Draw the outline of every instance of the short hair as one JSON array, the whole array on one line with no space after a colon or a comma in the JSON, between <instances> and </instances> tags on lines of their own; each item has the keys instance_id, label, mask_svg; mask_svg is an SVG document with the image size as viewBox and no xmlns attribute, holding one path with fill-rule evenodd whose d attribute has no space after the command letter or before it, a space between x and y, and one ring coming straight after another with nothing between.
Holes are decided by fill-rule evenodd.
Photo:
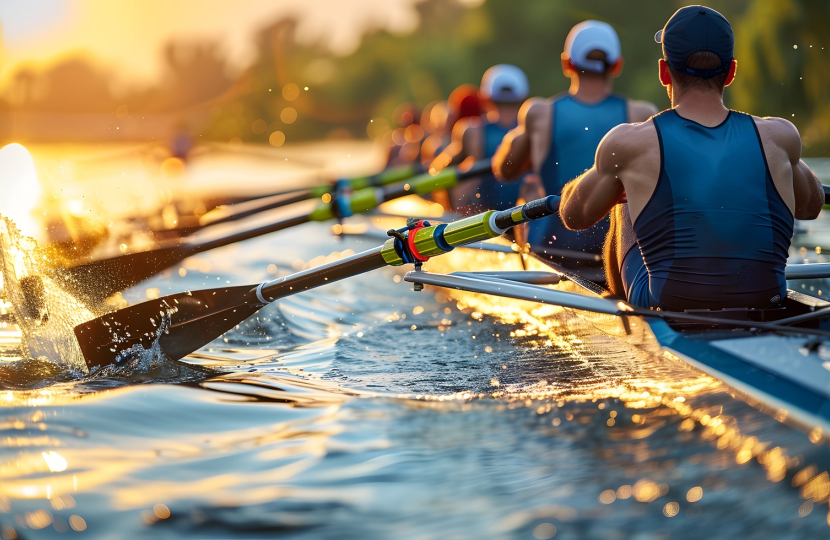
<instances>
[{"instance_id":1,"label":"short hair","mask_svg":"<svg viewBox=\"0 0 830 540\"><path fill-rule=\"evenodd\" d=\"M595 49L586 54L586 59L603 62L604 66L605 66L603 72L598 73L573 65L578 70L580 74L607 75L613 66L607 62L607 53L599 49Z\"/></svg>"},{"instance_id":2,"label":"short hair","mask_svg":"<svg viewBox=\"0 0 830 540\"><path fill-rule=\"evenodd\" d=\"M723 94L723 92L728 72L716 76L708 79L692 76L688 74L677 71L669 65L669 70L674 85L683 90L692 89L712 90ZM722 64L721 59L714 53L707 51L699 51L689 56L686 60L686 66L691 68L704 70L711 69L718 69Z\"/></svg>"}]
</instances>

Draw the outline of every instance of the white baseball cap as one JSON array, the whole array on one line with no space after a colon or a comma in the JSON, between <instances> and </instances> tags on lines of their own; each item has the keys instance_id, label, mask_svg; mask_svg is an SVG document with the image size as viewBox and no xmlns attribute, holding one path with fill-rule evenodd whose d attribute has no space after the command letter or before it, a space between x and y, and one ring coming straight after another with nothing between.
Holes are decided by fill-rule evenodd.
<instances>
[{"instance_id":1,"label":"white baseball cap","mask_svg":"<svg viewBox=\"0 0 830 540\"><path fill-rule=\"evenodd\" d=\"M608 65L614 65L621 56L621 47L617 33L611 25L600 21L588 20L573 26L566 39L564 51L574 66L584 70L596 73L604 73ZM606 62L587 58L588 54L595 50L600 50L606 54Z\"/></svg>"},{"instance_id":2,"label":"white baseball cap","mask_svg":"<svg viewBox=\"0 0 830 540\"><path fill-rule=\"evenodd\" d=\"M519 68L513 65L505 64L500 64L491 67L484 73L480 87L480 93L483 98L488 99L494 102L516 102L525 100L529 95L529 84L525 73Z\"/></svg>"}]
</instances>

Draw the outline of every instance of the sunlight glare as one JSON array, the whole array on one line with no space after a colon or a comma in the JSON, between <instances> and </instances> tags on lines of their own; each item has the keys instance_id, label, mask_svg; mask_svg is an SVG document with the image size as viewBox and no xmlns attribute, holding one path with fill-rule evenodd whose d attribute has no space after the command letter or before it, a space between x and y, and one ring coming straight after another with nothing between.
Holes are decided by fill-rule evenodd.
<instances>
[{"instance_id":1,"label":"sunlight glare","mask_svg":"<svg viewBox=\"0 0 830 540\"><path fill-rule=\"evenodd\" d=\"M12 143L0 149L0 215L11 219L21 231L25 235L32 237L41 242L45 239L45 230L33 217L34 210L39 205L42 192L32 156L25 147L17 143Z\"/></svg>"}]
</instances>

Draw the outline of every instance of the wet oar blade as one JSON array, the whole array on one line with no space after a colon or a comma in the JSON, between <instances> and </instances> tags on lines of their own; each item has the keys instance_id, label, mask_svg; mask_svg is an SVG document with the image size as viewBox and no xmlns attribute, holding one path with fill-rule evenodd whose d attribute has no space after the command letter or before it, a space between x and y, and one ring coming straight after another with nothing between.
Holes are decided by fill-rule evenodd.
<instances>
[{"instance_id":1,"label":"wet oar blade","mask_svg":"<svg viewBox=\"0 0 830 540\"><path fill-rule=\"evenodd\" d=\"M204 337L205 331L215 337L229 330L263 306L256 299L255 289L251 285L212 290L180 293L141 303L98 318L75 327L75 335L90 369L114 362L121 363L144 350L150 350L154 341L159 337L159 344L169 358L180 358L205 344ZM192 332L183 331L182 324L193 325Z\"/></svg>"},{"instance_id":2,"label":"wet oar blade","mask_svg":"<svg viewBox=\"0 0 830 540\"><path fill-rule=\"evenodd\" d=\"M209 343L252 315L273 300L384 266L385 262L379 247L315 268L262 284L259 297L255 285L232 287L174 294L125 308L76 326L75 333L88 367L92 369L114 363L119 364L129 360L142 351L149 350L157 336L160 352L172 360L179 359Z\"/></svg>"},{"instance_id":3,"label":"wet oar blade","mask_svg":"<svg viewBox=\"0 0 830 540\"><path fill-rule=\"evenodd\" d=\"M173 265L193 255L234 243L257 237L308 222L308 216L298 216L263 226L245 228L217 238L210 238L199 241L186 241L148 251L125 255L94 261L69 268L55 270L69 290L88 302L94 304L115 293L131 287L154 276Z\"/></svg>"}]
</instances>

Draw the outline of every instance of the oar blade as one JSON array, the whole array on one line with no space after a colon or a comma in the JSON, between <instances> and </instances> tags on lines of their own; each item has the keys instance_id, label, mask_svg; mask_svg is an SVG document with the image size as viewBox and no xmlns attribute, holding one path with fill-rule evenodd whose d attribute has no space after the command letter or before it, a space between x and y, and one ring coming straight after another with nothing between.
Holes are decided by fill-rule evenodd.
<instances>
[{"instance_id":1,"label":"oar blade","mask_svg":"<svg viewBox=\"0 0 830 540\"><path fill-rule=\"evenodd\" d=\"M140 303L97 318L77 326L74 330L89 370L115 363L122 364L128 361L143 350L149 350L157 339L162 352L170 359L176 360L200 348L246 319L263 306L256 299L255 288L246 286L173 294L151 301Z\"/></svg>"},{"instance_id":2,"label":"oar blade","mask_svg":"<svg viewBox=\"0 0 830 540\"><path fill-rule=\"evenodd\" d=\"M167 268L184 259L192 253L187 246L175 246L144 252L132 253L111 258L93 261L68 268L60 268L55 270L60 282L70 291L80 298L94 304L115 293L124 290L150 278Z\"/></svg>"}]
</instances>

